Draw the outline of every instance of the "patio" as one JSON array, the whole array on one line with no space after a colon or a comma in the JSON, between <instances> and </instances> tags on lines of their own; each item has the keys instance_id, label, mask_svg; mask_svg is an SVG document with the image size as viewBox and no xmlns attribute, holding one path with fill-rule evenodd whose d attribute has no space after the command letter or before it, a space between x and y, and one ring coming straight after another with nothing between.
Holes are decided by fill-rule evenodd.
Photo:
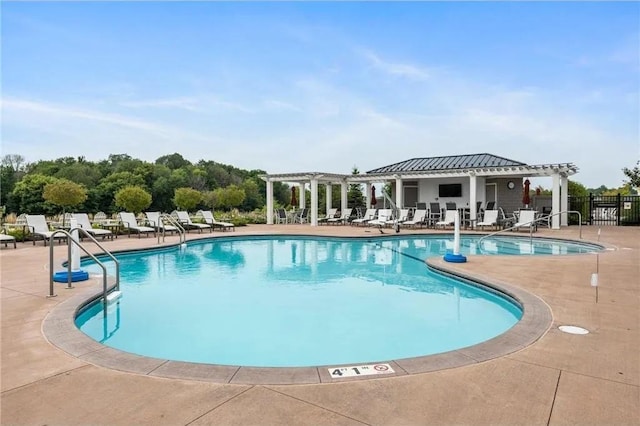
<instances>
[{"instance_id":1,"label":"patio","mask_svg":"<svg viewBox=\"0 0 640 426\"><path fill-rule=\"evenodd\" d=\"M293 424L508 424L603 424L630 425L640 423L638 404L640 400L640 263L640 228L604 227L599 242L612 249L599 255L600 288L598 304L589 280L597 259L592 255L511 257L503 256L482 257L470 256L467 264L445 264L439 259L433 260L438 266L483 280L514 285L542 298L552 308L553 325L540 340L520 351L484 362L420 374L313 385L270 385L213 383L204 381L160 378L149 374L133 374L96 366L61 351L47 341L42 332L42 322L53 307L74 296L74 291L58 287L56 298L47 298L48 288L47 271L49 248L27 242L0 250L2 323L1 374L2 424L126 425L135 424L251 424L270 425ZM256 226L239 227L234 236L278 233L290 234L356 236L373 235L361 227ZM116 250L155 246L156 239L120 238L104 243L109 249ZM536 236L578 239L578 227L564 227L559 230L540 229ZM558 325L578 325L591 331L584 336L561 333ZM598 227L583 227L584 241L597 241ZM212 234L189 234L189 239L208 238ZM441 232L430 230L401 231L406 234ZM167 244L177 244L178 236L166 237ZM56 245L56 255L63 258L65 250Z\"/></svg>"}]
</instances>

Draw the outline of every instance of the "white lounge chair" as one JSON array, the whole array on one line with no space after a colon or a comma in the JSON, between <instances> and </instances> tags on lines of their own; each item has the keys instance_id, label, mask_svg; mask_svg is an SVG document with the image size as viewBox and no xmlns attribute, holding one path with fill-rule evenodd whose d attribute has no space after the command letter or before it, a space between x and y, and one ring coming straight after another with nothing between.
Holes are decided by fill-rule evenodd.
<instances>
[{"instance_id":1,"label":"white lounge chair","mask_svg":"<svg viewBox=\"0 0 640 426\"><path fill-rule=\"evenodd\" d=\"M446 210L444 219L435 223L435 227L442 226L440 227L450 226L454 226L455 222L455 216L457 212L456 210Z\"/></svg>"},{"instance_id":2,"label":"white lounge chair","mask_svg":"<svg viewBox=\"0 0 640 426\"><path fill-rule=\"evenodd\" d=\"M400 223L403 226L417 227L419 224L421 228L426 222L427 209L419 209L414 212L413 218L410 220L406 220Z\"/></svg>"},{"instance_id":3,"label":"white lounge chair","mask_svg":"<svg viewBox=\"0 0 640 426\"><path fill-rule=\"evenodd\" d=\"M158 231L169 232L174 233L178 232L178 228L173 225L169 225L165 224L160 212L145 212L147 219L148 223Z\"/></svg>"},{"instance_id":4,"label":"white lounge chair","mask_svg":"<svg viewBox=\"0 0 640 426\"><path fill-rule=\"evenodd\" d=\"M54 233L53 231L50 231L44 215L26 215L25 217L27 226L30 232L33 236L33 245L35 245L35 236L41 237L44 241L44 245L47 246L47 240L49 240ZM62 234L58 234L53 238L59 240L60 242L64 239L66 239L66 235Z\"/></svg>"},{"instance_id":5,"label":"white lounge chair","mask_svg":"<svg viewBox=\"0 0 640 426\"><path fill-rule=\"evenodd\" d=\"M484 215L482 221L476 223L476 226L479 227L484 228L485 226L498 227L498 217L499 211L497 210L485 210Z\"/></svg>"},{"instance_id":6,"label":"white lounge chair","mask_svg":"<svg viewBox=\"0 0 640 426\"><path fill-rule=\"evenodd\" d=\"M390 223L391 223L392 219L392 210L390 209L379 209L378 212L377 218L369 221L366 225L373 226L385 226Z\"/></svg>"},{"instance_id":7,"label":"white lounge chair","mask_svg":"<svg viewBox=\"0 0 640 426\"><path fill-rule=\"evenodd\" d=\"M92 226L86 213L74 213L70 216L78 222L78 226L94 237L98 237L99 236L103 238L108 237L113 239L113 234L110 230L102 229L94 229Z\"/></svg>"},{"instance_id":8,"label":"white lounge chair","mask_svg":"<svg viewBox=\"0 0 640 426\"><path fill-rule=\"evenodd\" d=\"M536 212L533 210L520 210L517 222L513 226L514 230L526 229L531 230L531 229L536 230L536 224L534 223L535 219Z\"/></svg>"},{"instance_id":9,"label":"white lounge chair","mask_svg":"<svg viewBox=\"0 0 640 426\"><path fill-rule=\"evenodd\" d=\"M0 243L4 243L4 244L6 248L9 243L13 243L14 247L14 249L18 247L16 245L16 241L15 237L6 233L6 229L3 228L0 232Z\"/></svg>"},{"instance_id":10,"label":"white lounge chair","mask_svg":"<svg viewBox=\"0 0 640 426\"><path fill-rule=\"evenodd\" d=\"M212 231L212 226L208 224L202 223L196 223L192 222L187 211L174 211L177 217L177 221L181 223L185 230L193 229L197 229L201 233L203 229L207 229Z\"/></svg>"},{"instance_id":11,"label":"white lounge chair","mask_svg":"<svg viewBox=\"0 0 640 426\"><path fill-rule=\"evenodd\" d=\"M326 223L329 219L334 219L337 213L337 208L330 208L327 213L325 217L323 218L318 219L318 224Z\"/></svg>"},{"instance_id":12,"label":"white lounge chair","mask_svg":"<svg viewBox=\"0 0 640 426\"><path fill-rule=\"evenodd\" d=\"M352 213L352 209L350 208L342 209L341 216L337 218L331 218L327 219L327 223L330 224L336 224L341 223L343 224L347 222Z\"/></svg>"},{"instance_id":13,"label":"white lounge chair","mask_svg":"<svg viewBox=\"0 0 640 426\"><path fill-rule=\"evenodd\" d=\"M214 228L212 229L219 228L224 231L231 230L235 231L235 227L234 224L227 222L220 222L215 219L211 210L207 211L199 210L198 215L202 216L206 223L212 226Z\"/></svg>"},{"instance_id":14,"label":"white lounge chair","mask_svg":"<svg viewBox=\"0 0 640 426\"><path fill-rule=\"evenodd\" d=\"M148 234L153 232L155 237L155 229L147 226L143 226L139 225L134 214L129 212L120 212L119 217L124 229L128 231L129 238L132 230L137 233L139 238L142 233Z\"/></svg>"},{"instance_id":15,"label":"white lounge chair","mask_svg":"<svg viewBox=\"0 0 640 426\"><path fill-rule=\"evenodd\" d=\"M363 217L355 219L351 221L351 225L354 225L359 226L365 224L374 219L376 214L376 209L374 208L370 208L372 209L367 209L364 214Z\"/></svg>"}]
</instances>

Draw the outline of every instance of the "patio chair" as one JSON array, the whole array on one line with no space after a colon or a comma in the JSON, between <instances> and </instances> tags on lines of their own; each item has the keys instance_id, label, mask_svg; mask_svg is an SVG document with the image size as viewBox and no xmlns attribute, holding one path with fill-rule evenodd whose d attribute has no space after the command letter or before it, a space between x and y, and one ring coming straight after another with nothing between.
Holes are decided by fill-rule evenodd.
<instances>
[{"instance_id":1,"label":"patio chair","mask_svg":"<svg viewBox=\"0 0 640 426\"><path fill-rule=\"evenodd\" d=\"M35 237L41 237L44 241L44 245L47 246L47 240L50 239L54 232L50 231L49 227L47 223L44 215L26 215L25 217L27 226L30 232L33 236L33 245L35 245ZM57 234L54 238L60 242L67 237L63 234Z\"/></svg>"},{"instance_id":2,"label":"patio chair","mask_svg":"<svg viewBox=\"0 0 640 426\"><path fill-rule=\"evenodd\" d=\"M428 214L428 222L430 225L434 225L437 221L441 219L442 215L441 208L440 204L437 202L431 202Z\"/></svg>"},{"instance_id":3,"label":"patio chair","mask_svg":"<svg viewBox=\"0 0 640 426\"><path fill-rule=\"evenodd\" d=\"M365 211L361 218L358 218L351 221L351 225L353 225L358 226L363 225L370 221L374 219L376 214L376 209L374 208L370 208Z\"/></svg>"},{"instance_id":4,"label":"patio chair","mask_svg":"<svg viewBox=\"0 0 640 426\"><path fill-rule=\"evenodd\" d=\"M102 237L103 241L107 237L113 240L113 234L110 230L102 229L94 229L92 226L86 213L74 213L70 216L77 221L78 226L84 230L89 234L94 237Z\"/></svg>"},{"instance_id":5,"label":"patio chair","mask_svg":"<svg viewBox=\"0 0 640 426\"><path fill-rule=\"evenodd\" d=\"M328 211L327 215L323 218L318 219L318 224L322 224L327 222L329 218L330 219L335 218L335 217L337 213L337 208L330 208Z\"/></svg>"},{"instance_id":6,"label":"patio chair","mask_svg":"<svg viewBox=\"0 0 640 426\"><path fill-rule=\"evenodd\" d=\"M456 210L446 210L444 219L435 223L435 227L437 227L454 226L455 222L455 216L457 212Z\"/></svg>"},{"instance_id":7,"label":"patio chair","mask_svg":"<svg viewBox=\"0 0 640 426\"><path fill-rule=\"evenodd\" d=\"M537 228L535 221L535 217L536 213L534 210L520 210L518 216L518 220L513 226L514 230L527 229L535 231Z\"/></svg>"},{"instance_id":8,"label":"patio chair","mask_svg":"<svg viewBox=\"0 0 640 426\"><path fill-rule=\"evenodd\" d=\"M182 225L185 230L196 229L201 233L203 229L207 229L212 233L212 226L208 224L202 223L193 223L187 211L174 211L177 221Z\"/></svg>"},{"instance_id":9,"label":"patio chair","mask_svg":"<svg viewBox=\"0 0 640 426\"><path fill-rule=\"evenodd\" d=\"M165 224L160 212L145 212L145 215L147 218L148 223L158 231L177 233L179 229L175 226Z\"/></svg>"},{"instance_id":10,"label":"patio chair","mask_svg":"<svg viewBox=\"0 0 640 426\"><path fill-rule=\"evenodd\" d=\"M485 210L483 220L481 221L476 223L476 227L484 228L485 226L489 226L498 228L498 217L499 211L497 210Z\"/></svg>"},{"instance_id":11,"label":"patio chair","mask_svg":"<svg viewBox=\"0 0 640 426\"><path fill-rule=\"evenodd\" d=\"M448 210L456 210L457 208L457 204L454 202L446 202L445 205L445 209Z\"/></svg>"},{"instance_id":12,"label":"patio chair","mask_svg":"<svg viewBox=\"0 0 640 426\"><path fill-rule=\"evenodd\" d=\"M380 227L388 225L393 222L393 216L392 209L379 209L378 212L377 218L369 221L366 225L372 226L376 226Z\"/></svg>"},{"instance_id":13,"label":"patio chair","mask_svg":"<svg viewBox=\"0 0 640 426\"><path fill-rule=\"evenodd\" d=\"M301 208L296 214L292 220L296 223L302 224L307 222L308 220L309 209L307 208Z\"/></svg>"},{"instance_id":14,"label":"patio chair","mask_svg":"<svg viewBox=\"0 0 640 426\"><path fill-rule=\"evenodd\" d=\"M155 229L147 226L138 225L138 223L134 214L129 212L120 212L118 215L124 229L127 230L128 236L130 237L132 231L136 232L139 238L142 233L148 234L151 233L155 235Z\"/></svg>"},{"instance_id":15,"label":"patio chair","mask_svg":"<svg viewBox=\"0 0 640 426\"><path fill-rule=\"evenodd\" d=\"M284 208L280 208L275 210L275 213L274 218L276 222L276 224L286 224L289 222L289 218L285 209Z\"/></svg>"},{"instance_id":16,"label":"patio chair","mask_svg":"<svg viewBox=\"0 0 640 426\"><path fill-rule=\"evenodd\" d=\"M351 213L353 209L343 209L341 213L340 212L340 217L336 217L327 219L327 223L333 224L337 224L340 223L344 225L348 221L351 216Z\"/></svg>"},{"instance_id":17,"label":"patio chair","mask_svg":"<svg viewBox=\"0 0 640 426\"><path fill-rule=\"evenodd\" d=\"M403 226L412 227L414 228L419 225L421 227L425 224L426 219L427 211L426 209L417 209L414 213L412 220L408 220L401 222L402 227Z\"/></svg>"},{"instance_id":18,"label":"patio chair","mask_svg":"<svg viewBox=\"0 0 640 426\"><path fill-rule=\"evenodd\" d=\"M16 241L15 237L6 233L7 232L5 228L1 228L3 229L0 232L0 243L4 243L4 246L7 247L8 243L13 243L15 250L17 247L16 245Z\"/></svg>"},{"instance_id":19,"label":"patio chair","mask_svg":"<svg viewBox=\"0 0 640 426\"><path fill-rule=\"evenodd\" d=\"M201 210L197 213L202 216L206 223L212 226L214 230L217 228L219 228L224 231L230 230L235 231L235 226L233 223L217 221L213 215L212 211L208 210L207 211Z\"/></svg>"}]
</instances>

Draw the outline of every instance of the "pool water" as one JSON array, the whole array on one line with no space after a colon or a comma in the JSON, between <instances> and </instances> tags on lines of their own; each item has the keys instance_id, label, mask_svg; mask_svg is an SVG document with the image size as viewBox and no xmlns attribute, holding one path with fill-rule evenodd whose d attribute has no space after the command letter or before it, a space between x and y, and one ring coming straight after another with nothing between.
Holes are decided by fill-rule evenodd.
<instances>
[{"instance_id":1,"label":"pool water","mask_svg":"<svg viewBox=\"0 0 640 426\"><path fill-rule=\"evenodd\" d=\"M451 244L450 239L442 236L374 239L319 239L288 237L232 238L191 242L185 247L120 254L122 300L108 307L106 316L101 302L92 305L78 316L75 323L85 333L108 346L136 354L171 360L260 367L285 367L362 363L435 354L473 345L504 333L520 319L523 311L515 302L494 293L431 271L422 260L430 256L443 254ZM526 238L527 250L518 245L524 241L497 240L480 248L477 239L462 239L462 252L535 254L574 253L596 250L591 246L534 240L533 246ZM98 273L96 265L82 267Z\"/></svg>"}]
</instances>

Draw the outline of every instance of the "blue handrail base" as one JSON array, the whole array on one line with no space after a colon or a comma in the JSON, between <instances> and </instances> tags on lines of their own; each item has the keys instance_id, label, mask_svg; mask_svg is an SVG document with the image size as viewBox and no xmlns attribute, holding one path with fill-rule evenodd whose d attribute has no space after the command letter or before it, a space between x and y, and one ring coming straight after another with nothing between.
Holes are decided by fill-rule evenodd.
<instances>
[{"instance_id":1,"label":"blue handrail base","mask_svg":"<svg viewBox=\"0 0 640 426\"><path fill-rule=\"evenodd\" d=\"M74 282L80 281L84 281L89 279L89 273L83 270L71 271L71 281ZM53 274L53 281L57 282L66 283L68 282L68 271L58 271Z\"/></svg>"},{"instance_id":2,"label":"blue handrail base","mask_svg":"<svg viewBox=\"0 0 640 426\"><path fill-rule=\"evenodd\" d=\"M467 258L464 256L460 254L457 255L452 253L446 253L444 256L444 261L452 263L463 263L467 262Z\"/></svg>"}]
</instances>

